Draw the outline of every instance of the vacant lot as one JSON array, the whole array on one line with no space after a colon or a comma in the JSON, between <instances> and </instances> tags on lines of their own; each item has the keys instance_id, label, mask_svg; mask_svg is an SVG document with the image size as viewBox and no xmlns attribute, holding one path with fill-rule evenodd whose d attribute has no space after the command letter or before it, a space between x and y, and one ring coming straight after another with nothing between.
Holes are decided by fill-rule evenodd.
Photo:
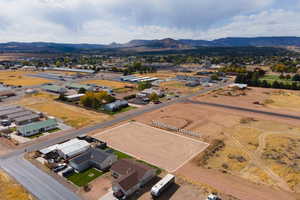
<instances>
[{"instance_id":1,"label":"vacant lot","mask_svg":"<svg viewBox=\"0 0 300 200\"><path fill-rule=\"evenodd\" d=\"M18 184L12 180L9 176L2 171L0 169L0 199L3 200L30 200L34 199L31 195L26 192L24 188L23 188Z\"/></svg>"},{"instance_id":2,"label":"vacant lot","mask_svg":"<svg viewBox=\"0 0 300 200\"><path fill-rule=\"evenodd\" d=\"M38 78L27 76L27 74L31 74L35 72L17 71L1 71L0 74L0 82L2 82L5 84L17 86L21 85L22 86L30 86L37 85L52 82L46 79Z\"/></svg>"},{"instance_id":3,"label":"vacant lot","mask_svg":"<svg viewBox=\"0 0 300 200\"><path fill-rule=\"evenodd\" d=\"M215 107L198 105L187 103L182 103L169 106L162 109L145 114L136 118L135 120L148 124L153 120L195 132L199 133L204 141L210 143L209 147L195 158L190 164L196 165L200 169L204 168L211 169L243 178L257 183L275 186L292 191L298 191L298 176L300 172L294 170L291 176L288 175L287 165L277 165L274 169L274 164L263 156L267 139L271 138L275 135L279 136L283 136L287 134L292 138L294 143L300 144L297 134L300 135L299 120L290 120L257 114ZM280 149L275 150L281 155L286 155L287 149L281 147L286 144L277 144L274 140L274 145ZM293 146L289 143L290 148L295 148L291 152L297 152L297 146ZM234 99L245 97L229 97L225 96L226 101L230 98ZM272 148L273 141L271 140L268 151L270 152ZM222 96L218 96L219 103L223 103ZM295 159L298 155L293 155L290 159ZM281 162L280 159L275 159L274 162ZM239 104L246 105L246 101ZM210 95L206 98L215 98ZM258 105L265 109L265 106ZM292 164L297 167L293 162L288 164ZM284 123L292 121L294 123ZM252 104L248 102L252 106L257 106ZM216 142L214 141L221 141L221 143Z\"/></svg>"},{"instance_id":4,"label":"vacant lot","mask_svg":"<svg viewBox=\"0 0 300 200\"><path fill-rule=\"evenodd\" d=\"M171 172L175 171L179 167L197 154L204 150L207 146L207 144L202 142L190 139L185 137L179 136L169 132L155 128L139 123L131 122L133 123L128 123L115 128L110 129L96 135L95 137L106 142L110 146L113 148L133 156L138 159L142 160Z\"/></svg>"},{"instance_id":5,"label":"vacant lot","mask_svg":"<svg viewBox=\"0 0 300 200\"><path fill-rule=\"evenodd\" d=\"M200 86L194 87L189 87L185 86L185 83L180 81L167 81L169 82L164 82L160 84L160 88L169 92L170 93L188 94L190 94L198 91L204 89Z\"/></svg>"},{"instance_id":6,"label":"vacant lot","mask_svg":"<svg viewBox=\"0 0 300 200\"><path fill-rule=\"evenodd\" d=\"M55 96L44 93L39 93L41 94L26 97L17 102L19 104L35 110L46 114L50 116L53 116L62 120L67 124L73 127L78 128L93 124L102 122L111 118L110 116L105 114L99 113L74 106L55 101L53 98L55 98Z\"/></svg>"},{"instance_id":7,"label":"vacant lot","mask_svg":"<svg viewBox=\"0 0 300 200\"><path fill-rule=\"evenodd\" d=\"M278 91L270 93L269 97L265 100L265 106L270 108L281 109L286 109L292 111L300 112L300 92L292 91Z\"/></svg>"},{"instance_id":8,"label":"vacant lot","mask_svg":"<svg viewBox=\"0 0 300 200\"><path fill-rule=\"evenodd\" d=\"M122 82L115 81L103 80L90 80L81 82L83 84L97 84L95 85L110 87L116 89L120 88L124 88L126 86L134 86L133 84Z\"/></svg>"}]
</instances>

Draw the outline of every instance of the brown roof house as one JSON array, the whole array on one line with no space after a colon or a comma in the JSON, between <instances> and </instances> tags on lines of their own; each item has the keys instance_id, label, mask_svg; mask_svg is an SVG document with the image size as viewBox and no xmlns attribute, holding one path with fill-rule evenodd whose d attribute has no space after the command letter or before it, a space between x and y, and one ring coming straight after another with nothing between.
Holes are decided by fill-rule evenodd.
<instances>
[{"instance_id":1,"label":"brown roof house","mask_svg":"<svg viewBox=\"0 0 300 200\"><path fill-rule=\"evenodd\" d=\"M129 196L139 189L141 187L151 180L156 174L156 170L142 163L129 159L121 159L112 165L111 169L112 175L114 179L112 185L112 189L114 193L114 195L118 198L125 198Z\"/></svg>"}]
</instances>

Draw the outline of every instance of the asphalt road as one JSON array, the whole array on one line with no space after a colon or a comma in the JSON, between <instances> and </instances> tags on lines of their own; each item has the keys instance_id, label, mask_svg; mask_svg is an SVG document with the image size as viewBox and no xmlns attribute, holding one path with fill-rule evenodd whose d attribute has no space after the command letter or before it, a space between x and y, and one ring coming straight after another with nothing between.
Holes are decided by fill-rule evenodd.
<instances>
[{"instance_id":1,"label":"asphalt road","mask_svg":"<svg viewBox=\"0 0 300 200\"><path fill-rule=\"evenodd\" d=\"M117 123L124 121L129 120L135 117L143 114L149 112L162 108L172 104L186 101L187 99L191 97L200 95L216 89L224 87L231 83L223 83L215 87L207 88L197 93L187 96L175 99L171 101L159 104L149 106L128 112L121 115L113 120L97 124L96 125L77 130L71 131L59 137L37 143L35 143L23 148L21 148L1 157L0 158L0 167L4 169L7 172L25 187L29 191L36 197L41 200L76 200L80 198L66 188L61 184L57 182L54 178L46 174L26 160L23 157L25 150L28 152L39 150L46 147L62 142L66 140L74 138L80 135L86 134L92 131L103 128L109 127Z\"/></svg>"},{"instance_id":2,"label":"asphalt road","mask_svg":"<svg viewBox=\"0 0 300 200\"><path fill-rule=\"evenodd\" d=\"M0 166L9 174L12 176L29 191L40 200L81 200L78 196L63 186L50 176L43 172L28 161L24 159L22 155L18 155L20 156L15 156L5 160L5 162L0 162Z\"/></svg>"}]
</instances>

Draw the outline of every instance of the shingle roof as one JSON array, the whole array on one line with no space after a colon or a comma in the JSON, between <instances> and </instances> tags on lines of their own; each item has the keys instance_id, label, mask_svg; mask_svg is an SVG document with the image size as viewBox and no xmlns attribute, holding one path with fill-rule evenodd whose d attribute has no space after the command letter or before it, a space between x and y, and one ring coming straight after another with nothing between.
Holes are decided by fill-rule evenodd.
<instances>
[{"instance_id":1,"label":"shingle roof","mask_svg":"<svg viewBox=\"0 0 300 200\"><path fill-rule=\"evenodd\" d=\"M54 119L48 119L48 120L37 122L22 126L18 127L18 131L23 132L32 132L34 130L38 130L49 126L56 125L57 125L57 121Z\"/></svg>"},{"instance_id":2,"label":"shingle roof","mask_svg":"<svg viewBox=\"0 0 300 200\"><path fill-rule=\"evenodd\" d=\"M148 171L153 170L152 168L142 163L135 161L131 159L121 159L112 165L111 170L121 175L123 175L118 179L116 181L124 190L128 190L129 189L133 186L139 183L139 182L145 175Z\"/></svg>"},{"instance_id":3,"label":"shingle roof","mask_svg":"<svg viewBox=\"0 0 300 200\"><path fill-rule=\"evenodd\" d=\"M112 155L113 154L111 154L99 149L90 148L90 149L78 156L72 159L70 162L72 162L76 164L80 164L84 162L91 162L92 165L93 161L95 163L101 163L107 159L108 157Z\"/></svg>"}]
</instances>

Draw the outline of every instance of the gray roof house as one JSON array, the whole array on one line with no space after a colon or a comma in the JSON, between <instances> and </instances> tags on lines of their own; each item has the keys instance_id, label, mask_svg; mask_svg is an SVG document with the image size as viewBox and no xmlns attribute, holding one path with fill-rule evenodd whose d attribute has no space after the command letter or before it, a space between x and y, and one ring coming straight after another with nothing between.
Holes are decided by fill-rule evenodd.
<instances>
[{"instance_id":1,"label":"gray roof house","mask_svg":"<svg viewBox=\"0 0 300 200\"><path fill-rule=\"evenodd\" d=\"M24 112L24 109L22 108L12 108L12 109L1 111L0 112L0 118L3 118L1 119L6 118L7 118L8 115L17 113L22 112Z\"/></svg>"},{"instance_id":2,"label":"gray roof house","mask_svg":"<svg viewBox=\"0 0 300 200\"><path fill-rule=\"evenodd\" d=\"M93 148L89 148L87 151L69 161L70 166L74 168L76 171L81 172L92 167L96 168L103 171L108 169L111 165L117 161L117 156L112 153L109 153L102 150Z\"/></svg>"}]
</instances>

